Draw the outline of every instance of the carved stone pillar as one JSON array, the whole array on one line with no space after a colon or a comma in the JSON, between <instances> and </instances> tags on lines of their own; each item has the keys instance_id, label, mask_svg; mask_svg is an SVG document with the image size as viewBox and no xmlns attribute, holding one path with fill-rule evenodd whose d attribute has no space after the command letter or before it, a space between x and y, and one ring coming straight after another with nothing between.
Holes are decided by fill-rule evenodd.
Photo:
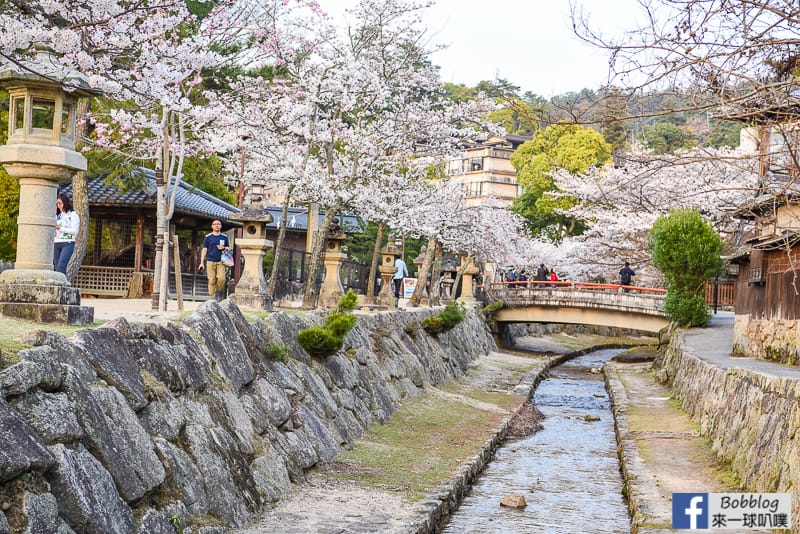
<instances>
[{"instance_id":1,"label":"carved stone pillar","mask_svg":"<svg viewBox=\"0 0 800 534\"><path fill-rule=\"evenodd\" d=\"M17 251L15 267L0 274L0 315L48 323L79 325L93 322L94 308L80 305L80 290L71 286L65 275L54 270L53 260L57 190L58 182L70 179L74 171L86 170L87 160L74 149L76 98L99 94L78 73L70 82L78 86L69 93L65 92L60 81L62 76L57 60L43 50L28 62L10 64L0 74L0 83L9 93L8 143L0 148L0 163L20 184Z\"/></svg>"}]
</instances>

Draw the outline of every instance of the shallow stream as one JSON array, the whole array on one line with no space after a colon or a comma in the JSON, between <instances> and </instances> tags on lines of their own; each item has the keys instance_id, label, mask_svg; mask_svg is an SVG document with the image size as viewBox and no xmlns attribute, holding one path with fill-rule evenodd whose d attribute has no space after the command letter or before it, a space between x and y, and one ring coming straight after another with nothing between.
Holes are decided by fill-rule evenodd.
<instances>
[{"instance_id":1,"label":"shallow stream","mask_svg":"<svg viewBox=\"0 0 800 534\"><path fill-rule=\"evenodd\" d=\"M543 415L542 430L526 438L502 446L443 530L449 534L480 533L630 533L628 510L622 495L622 482L617 455L613 416L602 373L592 373L622 349L606 349L576 358L549 371L549 377L538 385L533 402ZM524 509L505 508L499 505L502 498L513 493L521 493L528 503ZM587 421L586 417L598 416L600 421Z\"/></svg>"}]
</instances>

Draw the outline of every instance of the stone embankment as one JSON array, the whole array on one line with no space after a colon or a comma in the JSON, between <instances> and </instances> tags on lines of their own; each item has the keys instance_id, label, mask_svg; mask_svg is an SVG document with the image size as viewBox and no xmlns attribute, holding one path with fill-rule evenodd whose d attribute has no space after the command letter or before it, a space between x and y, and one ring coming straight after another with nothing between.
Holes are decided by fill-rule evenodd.
<instances>
[{"instance_id":1,"label":"stone embankment","mask_svg":"<svg viewBox=\"0 0 800 534\"><path fill-rule=\"evenodd\" d=\"M347 336L343 350L325 361L312 360L296 342L297 331L321 320L276 313L250 323L229 300L221 304L207 303L182 321L138 324L119 318L99 328L78 331L71 340L53 332L35 331L22 340L29 347L18 352L19 362L0 372L0 532L117 533L173 534L177 531L212 534L247 523L304 478L304 471L330 460L374 422L387 420L403 398L418 395L424 387L462 376L471 360L497 348L481 317L473 310L459 326L435 339L419 328L418 320L435 312L428 310L360 315L356 326ZM288 350L289 358L282 362L272 358Z\"/></svg>"},{"instance_id":2,"label":"stone embankment","mask_svg":"<svg viewBox=\"0 0 800 534\"><path fill-rule=\"evenodd\" d=\"M698 336L709 337L699 330L694 341L687 340L688 334L683 331L674 336L664 359L660 377L671 384L673 393L700 428L701 434L711 440L714 452L729 464L739 478L744 491L792 493L792 532L800 532L800 400L800 381L797 377L796 368L762 362L753 362L740 358L727 358L727 354L715 361L707 361L718 346L711 347L708 341L701 345L697 342Z\"/></svg>"}]
</instances>

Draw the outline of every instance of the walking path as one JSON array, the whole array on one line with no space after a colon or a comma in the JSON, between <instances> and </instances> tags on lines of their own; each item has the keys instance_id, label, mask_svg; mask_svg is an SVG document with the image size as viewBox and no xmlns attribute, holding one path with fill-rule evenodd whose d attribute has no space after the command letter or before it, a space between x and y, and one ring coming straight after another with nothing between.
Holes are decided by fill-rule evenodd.
<instances>
[{"instance_id":1,"label":"walking path","mask_svg":"<svg viewBox=\"0 0 800 534\"><path fill-rule=\"evenodd\" d=\"M614 363L606 367L607 381L614 405L618 441L627 488L634 532L652 534L671 532L671 494L679 492L741 492L735 485L735 478L716 458L707 439L700 436L697 426L672 398L670 388L659 384L655 379L651 364L632 364ZM760 360L730 356L733 344L733 313L726 312L714 316L707 327L688 330L684 335L684 350L694 356L726 369L737 367L747 368L764 374L794 377L800 379L800 369ZM760 532L755 530L742 530L748 533Z\"/></svg>"}]
</instances>

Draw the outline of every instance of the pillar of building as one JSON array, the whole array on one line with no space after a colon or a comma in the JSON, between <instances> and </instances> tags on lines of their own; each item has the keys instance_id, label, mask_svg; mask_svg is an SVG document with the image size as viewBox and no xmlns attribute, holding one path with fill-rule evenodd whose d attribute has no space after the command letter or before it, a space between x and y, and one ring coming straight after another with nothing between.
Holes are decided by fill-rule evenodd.
<instances>
[{"instance_id":1,"label":"pillar of building","mask_svg":"<svg viewBox=\"0 0 800 534\"><path fill-rule=\"evenodd\" d=\"M242 237L236 239L236 245L240 248L243 265L234 294L230 297L238 306L261 310L272 311L272 299L269 293L263 270L263 262L265 254L274 245L271 240L266 239L266 226L274 220L265 208L249 208L238 214L231 215L231 219L243 222Z\"/></svg>"}]
</instances>

